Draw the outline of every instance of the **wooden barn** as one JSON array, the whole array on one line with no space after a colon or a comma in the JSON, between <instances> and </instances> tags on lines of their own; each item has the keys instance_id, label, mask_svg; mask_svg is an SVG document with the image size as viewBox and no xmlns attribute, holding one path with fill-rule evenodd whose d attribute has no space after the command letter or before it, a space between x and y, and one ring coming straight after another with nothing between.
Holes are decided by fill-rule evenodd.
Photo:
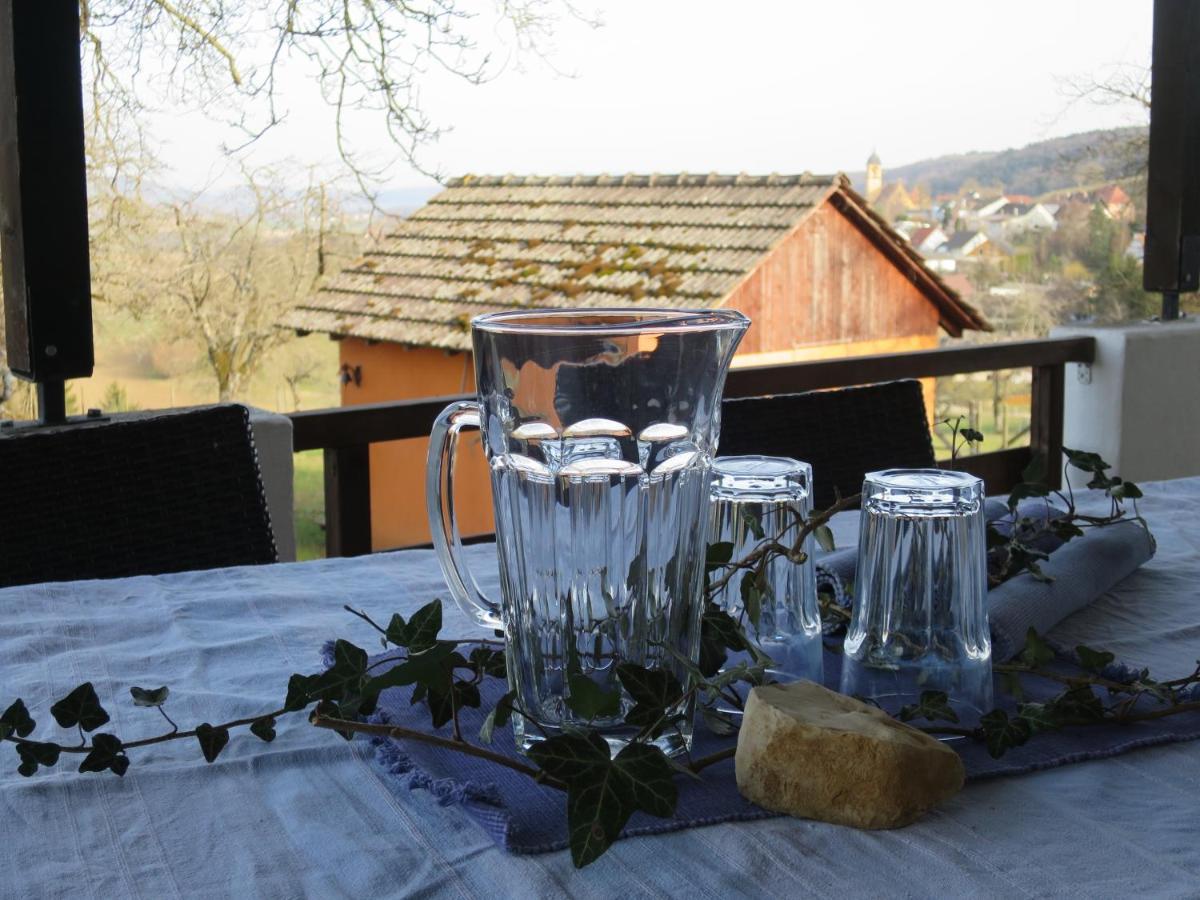
<instances>
[{"instance_id":1,"label":"wooden barn","mask_svg":"<svg viewBox=\"0 0 1200 900\"><path fill-rule=\"evenodd\" d=\"M325 332L340 340L344 405L462 393L474 389L468 324L475 314L517 307L616 306L733 307L753 319L734 365L748 365L922 349L937 346L940 334L990 328L852 188L845 175L695 176L683 174L579 177L465 177L456 179L373 249L328 282L311 299L288 315L284 324L301 332ZM403 441L371 447L372 521L376 549L427 542L423 485L426 441ZM464 534L491 531L486 468L473 460L461 467Z\"/></svg>"}]
</instances>

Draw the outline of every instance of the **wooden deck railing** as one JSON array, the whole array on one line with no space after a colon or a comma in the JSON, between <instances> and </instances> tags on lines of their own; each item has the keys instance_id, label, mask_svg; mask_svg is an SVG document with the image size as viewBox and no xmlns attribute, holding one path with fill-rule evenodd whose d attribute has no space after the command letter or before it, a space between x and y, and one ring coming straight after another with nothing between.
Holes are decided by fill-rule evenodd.
<instances>
[{"instance_id":1,"label":"wooden deck railing","mask_svg":"<svg viewBox=\"0 0 1200 900\"><path fill-rule=\"evenodd\" d=\"M1023 368L1032 368L1030 445L960 458L959 466L982 477L990 492L1004 491L1015 483L1035 452L1050 461L1061 456L1063 428L1064 366L1071 362L1092 363L1095 351L1094 339L1087 337L1012 342L735 369L727 376L726 397L747 397L867 384L903 378L919 378ZM427 436L438 413L452 400L468 398L462 395L291 413L294 451L324 450L326 549L328 556L354 556L371 551L369 445L378 442Z\"/></svg>"}]
</instances>

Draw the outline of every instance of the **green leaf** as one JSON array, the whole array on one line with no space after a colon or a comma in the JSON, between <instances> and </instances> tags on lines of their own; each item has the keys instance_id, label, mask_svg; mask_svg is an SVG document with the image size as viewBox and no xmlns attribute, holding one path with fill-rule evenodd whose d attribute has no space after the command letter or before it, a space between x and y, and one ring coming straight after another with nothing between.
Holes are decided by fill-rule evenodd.
<instances>
[{"instance_id":1,"label":"green leaf","mask_svg":"<svg viewBox=\"0 0 1200 900\"><path fill-rule=\"evenodd\" d=\"M338 702L327 700L320 700L310 713L309 722L315 722L318 717L338 719L347 719L353 717L345 715ZM354 738L354 732L342 729L332 729L347 742Z\"/></svg>"},{"instance_id":2,"label":"green leaf","mask_svg":"<svg viewBox=\"0 0 1200 900\"><path fill-rule=\"evenodd\" d=\"M1065 691L1050 702L1052 713L1064 724L1088 724L1103 720L1105 716L1104 704L1088 685L1078 685Z\"/></svg>"},{"instance_id":3,"label":"green leaf","mask_svg":"<svg viewBox=\"0 0 1200 900\"><path fill-rule=\"evenodd\" d=\"M1025 645L1018 658L1020 662L1032 668L1038 668L1052 661L1055 657L1054 651L1046 643L1037 632L1035 628L1031 626L1028 630Z\"/></svg>"},{"instance_id":4,"label":"green leaf","mask_svg":"<svg viewBox=\"0 0 1200 900\"><path fill-rule=\"evenodd\" d=\"M480 729L479 736L481 742L490 745L495 727L502 727L510 721L513 711L513 702L516 695L516 691L510 691L499 699L484 721Z\"/></svg>"},{"instance_id":5,"label":"green leaf","mask_svg":"<svg viewBox=\"0 0 1200 900\"><path fill-rule=\"evenodd\" d=\"M423 684L430 689L437 687L447 691L453 667L458 664L468 665L466 659L454 651L455 643L447 641L440 641L420 653L411 653L407 660L380 674L369 679L362 687L363 691L375 695L386 688L414 684Z\"/></svg>"},{"instance_id":6,"label":"green leaf","mask_svg":"<svg viewBox=\"0 0 1200 900\"><path fill-rule=\"evenodd\" d=\"M582 734L560 734L536 743L526 752L547 775L567 783L586 775L598 768L607 765L611 759L609 746L595 731Z\"/></svg>"},{"instance_id":7,"label":"green leaf","mask_svg":"<svg viewBox=\"0 0 1200 900\"><path fill-rule=\"evenodd\" d=\"M196 727L196 736L206 762L213 763L227 744L229 739L228 729L224 727L215 727L208 723L203 723Z\"/></svg>"},{"instance_id":8,"label":"green leaf","mask_svg":"<svg viewBox=\"0 0 1200 900\"><path fill-rule=\"evenodd\" d=\"M1125 481L1111 489L1111 496L1117 500L1136 499L1142 498L1144 495L1138 486L1131 482Z\"/></svg>"},{"instance_id":9,"label":"green leaf","mask_svg":"<svg viewBox=\"0 0 1200 900\"><path fill-rule=\"evenodd\" d=\"M387 642L400 646L405 646L407 639L407 627L405 618L399 614L393 614L385 631L385 637Z\"/></svg>"},{"instance_id":10,"label":"green leaf","mask_svg":"<svg viewBox=\"0 0 1200 900\"><path fill-rule=\"evenodd\" d=\"M1098 674L1107 666L1115 660L1115 654L1108 651L1098 651L1083 645L1078 645L1075 649L1081 665L1085 669Z\"/></svg>"},{"instance_id":11,"label":"green leaf","mask_svg":"<svg viewBox=\"0 0 1200 900\"><path fill-rule=\"evenodd\" d=\"M626 779L612 764L604 764L591 779L573 781L568 785L567 808L567 820L569 841L573 864L578 868L588 865L604 853L617 837L634 810L626 794Z\"/></svg>"},{"instance_id":12,"label":"green leaf","mask_svg":"<svg viewBox=\"0 0 1200 900\"><path fill-rule=\"evenodd\" d=\"M506 678L506 669L505 654L503 650L493 650L486 647L477 647L470 652L469 659L471 666L482 675L503 679Z\"/></svg>"},{"instance_id":13,"label":"green leaf","mask_svg":"<svg viewBox=\"0 0 1200 900\"><path fill-rule=\"evenodd\" d=\"M918 703L906 705L900 709L898 716L900 720L906 722L915 719L925 719L931 721L941 721L958 722L959 718L948 702L948 695L942 691L923 691L920 695Z\"/></svg>"},{"instance_id":14,"label":"green leaf","mask_svg":"<svg viewBox=\"0 0 1200 900\"><path fill-rule=\"evenodd\" d=\"M1022 499L1037 497L1047 497L1050 491L1046 485L1042 484L1022 482L1013 487L1008 498L1007 503L1010 510L1015 510Z\"/></svg>"},{"instance_id":15,"label":"green leaf","mask_svg":"<svg viewBox=\"0 0 1200 900\"><path fill-rule=\"evenodd\" d=\"M765 535L760 516L754 512L745 505L739 505L739 514L743 523L756 540L763 540Z\"/></svg>"},{"instance_id":16,"label":"green leaf","mask_svg":"<svg viewBox=\"0 0 1200 900\"><path fill-rule=\"evenodd\" d=\"M420 653L434 646L442 626L442 605L440 599L435 599L417 611L409 621L405 630L405 640L401 643L413 653Z\"/></svg>"},{"instance_id":17,"label":"green leaf","mask_svg":"<svg viewBox=\"0 0 1200 900\"><path fill-rule=\"evenodd\" d=\"M655 817L670 818L674 813L678 796L677 788L673 779L673 770L662 750L651 744L636 741L628 744L618 753L613 762L614 767L628 780L627 789L630 801L639 809Z\"/></svg>"},{"instance_id":18,"label":"green leaf","mask_svg":"<svg viewBox=\"0 0 1200 900\"><path fill-rule=\"evenodd\" d=\"M315 698L311 696L311 691L316 681L317 676L297 674L292 674L289 680L284 707L284 711L297 711L309 705Z\"/></svg>"},{"instance_id":19,"label":"green leaf","mask_svg":"<svg viewBox=\"0 0 1200 900\"><path fill-rule=\"evenodd\" d=\"M61 748L58 744L47 742L29 742L16 745L17 752L21 762L18 768L18 773L25 777L33 775L37 770L39 765L48 767L54 765L58 762Z\"/></svg>"},{"instance_id":20,"label":"green leaf","mask_svg":"<svg viewBox=\"0 0 1200 900\"><path fill-rule=\"evenodd\" d=\"M823 524L814 529L813 535L820 547L827 552L831 552L836 549L836 542L831 528L827 524Z\"/></svg>"},{"instance_id":21,"label":"green leaf","mask_svg":"<svg viewBox=\"0 0 1200 900\"><path fill-rule=\"evenodd\" d=\"M69 694L52 705L51 714L62 728L70 728L78 725L85 731L89 732L109 721L109 716L101 705L91 682L87 682L77 687Z\"/></svg>"},{"instance_id":22,"label":"green leaf","mask_svg":"<svg viewBox=\"0 0 1200 900\"><path fill-rule=\"evenodd\" d=\"M625 715L625 722L639 728L647 728L664 719L665 711L682 697L683 690L675 676L665 669L652 670L630 663L621 663L617 669L618 677L627 692L635 702L635 706Z\"/></svg>"},{"instance_id":23,"label":"green leaf","mask_svg":"<svg viewBox=\"0 0 1200 900\"><path fill-rule=\"evenodd\" d=\"M25 738L35 730L36 723L31 717L23 701L18 698L0 716L0 735L7 733L15 733L18 737Z\"/></svg>"},{"instance_id":24,"label":"green leaf","mask_svg":"<svg viewBox=\"0 0 1200 900\"><path fill-rule=\"evenodd\" d=\"M712 569L726 565L730 562L734 549L732 542L717 542L708 545L706 555L706 568Z\"/></svg>"},{"instance_id":25,"label":"green leaf","mask_svg":"<svg viewBox=\"0 0 1200 900\"><path fill-rule=\"evenodd\" d=\"M962 428L959 433L966 442L970 444L982 443L984 440L984 436L980 431L970 428Z\"/></svg>"},{"instance_id":26,"label":"green leaf","mask_svg":"<svg viewBox=\"0 0 1200 900\"><path fill-rule=\"evenodd\" d=\"M1057 730L1060 726L1059 719L1052 707L1039 703L1026 703L1018 705L1018 717L1029 725L1032 734L1048 731Z\"/></svg>"},{"instance_id":27,"label":"green leaf","mask_svg":"<svg viewBox=\"0 0 1200 900\"><path fill-rule=\"evenodd\" d=\"M251 733L265 742L270 742L274 740L276 736L276 720L272 717L268 716L255 720L250 726Z\"/></svg>"},{"instance_id":28,"label":"green leaf","mask_svg":"<svg viewBox=\"0 0 1200 900\"><path fill-rule=\"evenodd\" d=\"M130 688L130 693L136 706L143 707L161 707L166 701L169 694L169 689L166 685L155 689L147 689L135 686Z\"/></svg>"},{"instance_id":29,"label":"green leaf","mask_svg":"<svg viewBox=\"0 0 1200 900\"><path fill-rule=\"evenodd\" d=\"M577 715L590 721L597 718L608 718L618 715L620 710L620 691L606 691L584 674L572 674L568 678L567 706Z\"/></svg>"},{"instance_id":30,"label":"green leaf","mask_svg":"<svg viewBox=\"0 0 1200 900\"><path fill-rule=\"evenodd\" d=\"M1067 457L1069 465L1086 472L1100 474L1112 467L1096 453L1063 448L1063 453Z\"/></svg>"},{"instance_id":31,"label":"green leaf","mask_svg":"<svg viewBox=\"0 0 1200 900\"><path fill-rule=\"evenodd\" d=\"M1000 758L1011 748L1023 745L1029 738L1032 732L1030 724L1022 718L1010 719L1004 710L996 709L982 716L980 720L980 725L989 754L994 758Z\"/></svg>"},{"instance_id":32,"label":"green leaf","mask_svg":"<svg viewBox=\"0 0 1200 900\"><path fill-rule=\"evenodd\" d=\"M122 743L116 736L104 733L93 735L91 750L78 767L80 772L101 772L110 770L119 776L123 776L127 770L130 762L128 758L124 753Z\"/></svg>"}]
</instances>

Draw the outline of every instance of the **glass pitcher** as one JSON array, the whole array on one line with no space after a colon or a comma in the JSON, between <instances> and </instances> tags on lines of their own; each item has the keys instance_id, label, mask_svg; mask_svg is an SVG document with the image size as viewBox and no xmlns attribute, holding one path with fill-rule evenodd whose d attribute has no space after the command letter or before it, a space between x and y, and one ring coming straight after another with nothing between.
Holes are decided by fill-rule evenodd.
<instances>
[{"instance_id":1,"label":"glass pitcher","mask_svg":"<svg viewBox=\"0 0 1200 900\"><path fill-rule=\"evenodd\" d=\"M686 685L685 670L675 655L694 661L698 658L710 462L717 449L722 389L728 365L750 320L733 310L580 309L514 311L479 316L471 322L478 400L453 403L442 412L433 427L427 474L427 501L434 544L452 597L479 625L505 630L508 678L518 706L551 732L564 725L598 727L615 748L638 731L623 722L634 701L622 692L618 714L586 720L569 709L568 697L586 678L604 691L622 691L616 670L621 662L671 670ZM500 603L484 595L464 565L454 510L451 476L458 430L467 426L480 427L491 475L501 586ZM690 747L693 709L689 702L659 743L667 753ZM512 717L518 746L525 750L543 735L520 715Z\"/></svg>"}]
</instances>

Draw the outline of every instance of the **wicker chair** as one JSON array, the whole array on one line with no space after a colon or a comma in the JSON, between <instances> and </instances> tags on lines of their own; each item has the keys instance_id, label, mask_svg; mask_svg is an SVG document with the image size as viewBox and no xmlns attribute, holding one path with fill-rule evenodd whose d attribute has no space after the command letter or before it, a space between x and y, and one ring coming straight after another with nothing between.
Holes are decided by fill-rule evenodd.
<instances>
[{"instance_id":1,"label":"wicker chair","mask_svg":"<svg viewBox=\"0 0 1200 900\"><path fill-rule=\"evenodd\" d=\"M0 469L4 474L4 513L0 518L0 587L41 582L151 574L276 561L277 555L246 407L229 405L163 414L131 414L113 420L50 428L6 427L0 433Z\"/></svg>"},{"instance_id":2,"label":"wicker chair","mask_svg":"<svg viewBox=\"0 0 1200 900\"><path fill-rule=\"evenodd\" d=\"M759 454L785 456L809 462L813 467L815 509L823 509L835 502L837 494L846 496L860 492L865 472L892 467L930 467L936 463L920 383L914 379L846 389L723 401L720 455Z\"/></svg>"}]
</instances>

